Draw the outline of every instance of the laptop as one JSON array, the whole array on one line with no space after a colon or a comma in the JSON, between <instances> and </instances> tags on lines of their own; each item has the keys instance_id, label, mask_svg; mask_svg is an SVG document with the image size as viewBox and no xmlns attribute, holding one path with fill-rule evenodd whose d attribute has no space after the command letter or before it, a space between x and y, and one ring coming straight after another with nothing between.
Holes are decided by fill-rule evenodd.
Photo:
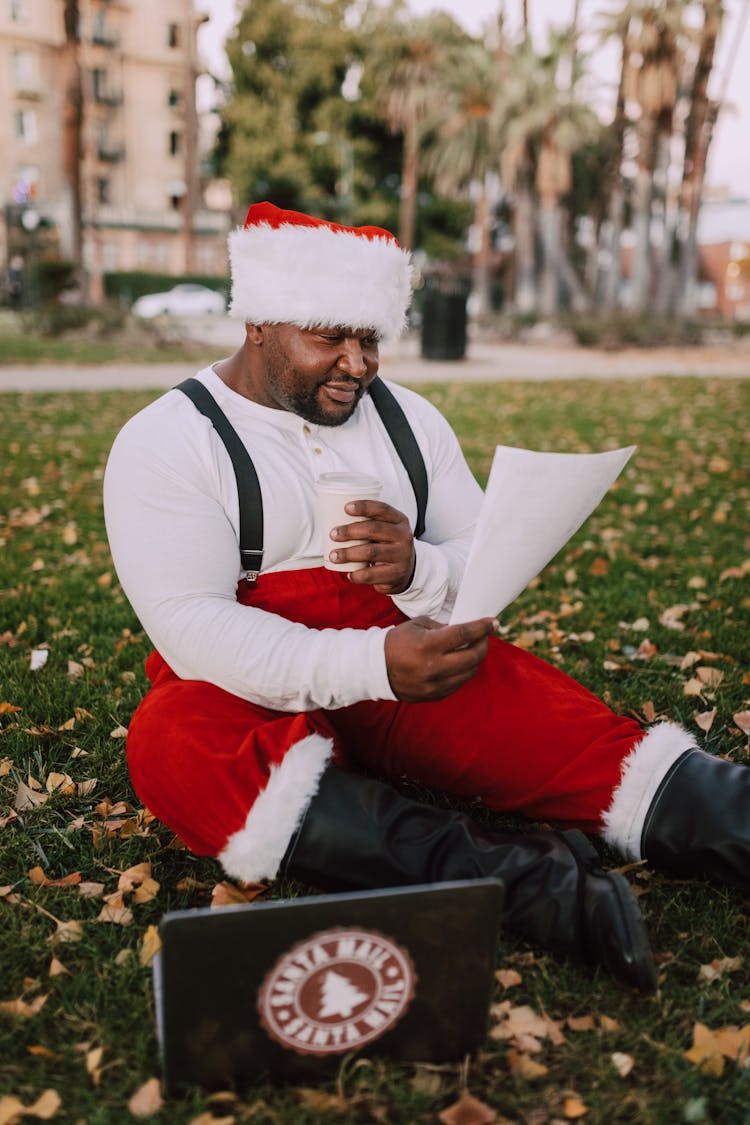
<instances>
[{"instance_id":1,"label":"laptop","mask_svg":"<svg viewBox=\"0 0 750 1125\"><path fill-rule=\"evenodd\" d=\"M241 1088L266 1081L308 1083L334 1075L347 1055L436 1063L455 1061L477 1052L485 1039L496 961L504 887L498 879L478 879L180 911L165 914L160 925L161 949L153 961L154 995L165 1090L170 1096L190 1087L213 1089Z\"/></svg>"}]
</instances>

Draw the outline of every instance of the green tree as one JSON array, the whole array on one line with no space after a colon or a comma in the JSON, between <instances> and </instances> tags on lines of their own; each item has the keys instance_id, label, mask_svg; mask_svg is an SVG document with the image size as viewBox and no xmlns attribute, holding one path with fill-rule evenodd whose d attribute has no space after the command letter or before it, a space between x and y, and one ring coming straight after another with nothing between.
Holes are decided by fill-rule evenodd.
<instances>
[{"instance_id":1,"label":"green tree","mask_svg":"<svg viewBox=\"0 0 750 1125\"><path fill-rule=\"evenodd\" d=\"M278 206L314 208L323 214L341 217L342 197L348 207L344 185L352 193L351 166L352 151L348 148L351 105L342 95L342 88L358 52L357 35L345 22L352 0L253 0L242 10L235 34L227 41L227 54L232 72L230 96L223 111L220 150L222 168L228 175L239 203L270 197Z\"/></svg>"}]
</instances>

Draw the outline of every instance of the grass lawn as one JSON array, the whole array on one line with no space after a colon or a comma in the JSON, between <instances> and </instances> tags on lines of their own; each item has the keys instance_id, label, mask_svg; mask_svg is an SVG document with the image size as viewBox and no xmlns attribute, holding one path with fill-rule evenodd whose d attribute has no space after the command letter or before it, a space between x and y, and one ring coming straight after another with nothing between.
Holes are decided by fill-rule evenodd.
<instances>
[{"instance_id":1,"label":"grass lawn","mask_svg":"<svg viewBox=\"0 0 750 1125\"><path fill-rule=\"evenodd\" d=\"M141 665L150 647L112 572L99 498L106 453L119 426L151 397L149 393L2 395L0 543L0 1123L20 1120L20 1109L80 1125L119 1125L133 1119L127 1103L159 1070L148 962L154 928L165 910L205 905L232 892L214 861L192 857L141 807L130 787L124 760L124 731L146 684ZM501 619L508 638L557 663L621 710L644 720L680 719L714 752L747 761L746 714L750 710L747 420L750 415L750 382L688 379L486 385L445 384L420 388L453 420L476 476L485 481L495 443L568 451L595 451L635 442L640 449L592 518ZM664 879L641 866L628 871L642 903L660 965L660 992L648 999L504 937L490 1033L481 1056L460 1067L429 1068L345 1059L338 1080L316 1090L267 1088L210 1098L200 1093L164 1104L152 1119L172 1123L243 1122L512 1122L529 1125L570 1121L671 1125L683 1122L750 1123L750 944L746 900L735 891ZM541 1017L535 1038L503 1038L525 1005ZM467 1091L486 1107L443 1116ZM692 1050L695 1025L704 1025L702 1057ZM446 950L446 972L461 950Z\"/></svg>"}]
</instances>

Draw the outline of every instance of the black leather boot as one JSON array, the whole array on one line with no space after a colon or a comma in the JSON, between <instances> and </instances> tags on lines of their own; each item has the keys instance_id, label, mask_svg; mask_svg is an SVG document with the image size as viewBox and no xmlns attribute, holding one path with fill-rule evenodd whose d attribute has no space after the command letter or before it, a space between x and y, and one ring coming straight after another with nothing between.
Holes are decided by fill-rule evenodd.
<instances>
[{"instance_id":1,"label":"black leather boot","mask_svg":"<svg viewBox=\"0 0 750 1125\"><path fill-rule=\"evenodd\" d=\"M329 766L288 849L280 872L322 890L342 891L495 876L505 883L504 924L537 945L591 965L599 964L620 981L644 991L654 990L657 975L640 911L627 881L620 874L605 874L599 866L597 852L581 832L540 832L524 834L485 830L463 814L415 802L381 782Z\"/></svg>"},{"instance_id":2,"label":"black leather boot","mask_svg":"<svg viewBox=\"0 0 750 1125\"><path fill-rule=\"evenodd\" d=\"M679 875L710 877L750 892L750 769L693 748L677 760L664 779L652 802L644 823L641 840L641 854L655 866Z\"/></svg>"}]
</instances>

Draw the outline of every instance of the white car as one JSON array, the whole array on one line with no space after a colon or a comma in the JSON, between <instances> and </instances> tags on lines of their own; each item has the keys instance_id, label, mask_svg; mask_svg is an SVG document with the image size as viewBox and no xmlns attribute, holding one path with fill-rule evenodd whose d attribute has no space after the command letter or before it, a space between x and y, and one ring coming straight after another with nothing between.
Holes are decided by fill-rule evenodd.
<instances>
[{"instance_id":1,"label":"white car","mask_svg":"<svg viewBox=\"0 0 750 1125\"><path fill-rule=\"evenodd\" d=\"M162 315L182 316L201 315L220 315L226 312L226 301L223 294L200 284L183 283L177 285L169 291L145 295L136 300L132 307L133 315L144 318L152 318Z\"/></svg>"}]
</instances>

